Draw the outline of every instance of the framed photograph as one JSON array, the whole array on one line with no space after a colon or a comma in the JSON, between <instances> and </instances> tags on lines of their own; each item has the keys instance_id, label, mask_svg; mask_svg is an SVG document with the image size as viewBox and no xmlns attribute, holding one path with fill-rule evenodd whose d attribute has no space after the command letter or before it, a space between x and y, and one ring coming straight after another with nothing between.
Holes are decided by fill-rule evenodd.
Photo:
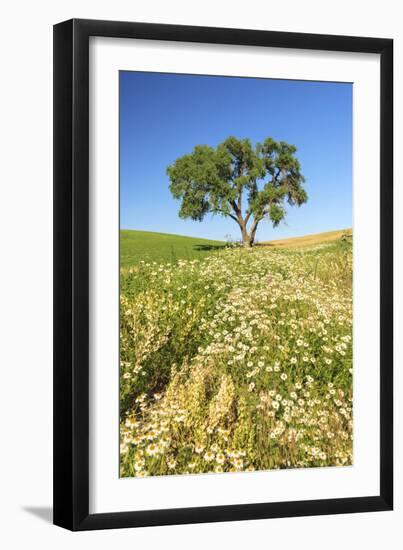
<instances>
[{"instance_id":1,"label":"framed photograph","mask_svg":"<svg viewBox=\"0 0 403 550\"><path fill-rule=\"evenodd\" d=\"M386 39L72 19L54 26L54 524L73 530L82 530L391 510L393 505L393 404L392 355L393 333L393 156L392 108L393 41Z\"/></svg>"}]
</instances>

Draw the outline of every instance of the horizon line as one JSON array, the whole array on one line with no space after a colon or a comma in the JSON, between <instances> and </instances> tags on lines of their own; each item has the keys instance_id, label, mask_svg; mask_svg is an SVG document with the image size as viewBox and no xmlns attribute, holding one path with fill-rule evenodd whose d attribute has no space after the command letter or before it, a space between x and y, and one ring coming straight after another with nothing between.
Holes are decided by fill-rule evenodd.
<instances>
[{"instance_id":1,"label":"horizon line","mask_svg":"<svg viewBox=\"0 0 403 550\"><path fill-rule=\"evenodd\" d=\"M225 240L219 239L215 239L203 237L199 237L190 235L185 235L174 233L169 233L161 231L153 231L138 229L134 229L120 228L120 231L129 231L146 233L166 235L187 238L203 240L222 242L226 242ZM286 241L285 240L312 236L337 232L342 231L349 231L353 232L353 227L345 227L341 228L312 233L308 233L286 237L281 238L262 241L260 242Z\"/></svg>"}]
</instances>

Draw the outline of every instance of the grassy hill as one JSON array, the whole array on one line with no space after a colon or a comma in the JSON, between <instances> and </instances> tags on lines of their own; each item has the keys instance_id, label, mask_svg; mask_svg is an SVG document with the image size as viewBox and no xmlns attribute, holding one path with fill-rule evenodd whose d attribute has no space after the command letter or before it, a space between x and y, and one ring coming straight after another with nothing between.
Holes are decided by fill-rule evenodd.
<instances>
[{"instance_id":1,"label":"grassy hill","mask_svg":"<svg viewBox=\"0 0 403 550\"><path fill-rule=\"evenodd\" d=\"M314 246L320 244L338 240L344 235L352 235L352 231L350 227L349 229L344 229L320 233L306 235L299 237L277 240L261 242L260 246L280 248L296 248L310 246Z\"/></svg>"},{"instance_id":2,"label":"grassy hill","mask_svg":"<svg viewBox=\"0 0 403 550\"><path fill-rule=\"evenodd\" d=\"M120 230L120 263L121 267L127 267L138 264L140 260L151 261L165 261L172 262L178 259L200 259L206 255L210 254L214 251L224 247L226 243L219 241L169 234L131 230Z\"/></svg>"},{"instance_id":3,"label":"grassy hill","mask_svg":"<svg viewBox=\"0 0 403 550\"><path fill-rule=\"evenodd\" d=\"M178 259L199 259L225 247L226 242L171 234L130 230L120 230L120 264L122 268L136 265L142 260L150 262L154 261L158 262L162 261L173 262ZM280 240L266 241L259 243L259 248L296 248L307 247L338 240L344 235L352 235L352 229L342 229L333 231Z\"/></svg>"}]
</instances>

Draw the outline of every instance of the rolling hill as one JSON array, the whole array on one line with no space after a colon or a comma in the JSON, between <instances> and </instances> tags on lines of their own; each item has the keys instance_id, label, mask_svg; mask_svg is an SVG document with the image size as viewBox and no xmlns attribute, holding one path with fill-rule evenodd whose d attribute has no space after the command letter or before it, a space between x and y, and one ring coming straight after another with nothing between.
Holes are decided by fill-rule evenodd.
<instances>
[{"instance_id":1,"label":"rolling hill","mask_svg":"<svg viewBox=\"0 0 403 550\"><path fill-rule=\"evenodd\" d=\"M142 260L149 262L173 262L179 259L200 259L207 255L224 248L227 243L220 241L172 234L132 230L120 230L120 267L128 267L136 265ZM343 229L285 239L260 242L257 248L299 248L313 246L338 240L344 235L352 235L352 229Z\"/></svg>"},{"instance_id":2,"label":"rolling hill","mask_svg":"<svg viewBox=\"0 0 403 550\"><path fill-rule=\"evenodd\" d=\"M352 235L352 228L344 229L332 231L306 235L298 237L270 241L266 241L259 243L259 246L282 248L296 248L309 246L313 246L338 240L344 235Z\"/></svg>"},{"instance_id":3,"label":"rolling hill","mask_svg":"<svg viewBox=\"0 0 403 550\"><path fill-rule=\"evenodd\" d=\"M222 241L218 241L171 234L130 230L120 230L120 263L121 267L127 267L138 264L141 260L158 262L163 261L172 262L178 259L200 259L216 250L225 247L226 243Z\"/></svg>"}]
</instances>

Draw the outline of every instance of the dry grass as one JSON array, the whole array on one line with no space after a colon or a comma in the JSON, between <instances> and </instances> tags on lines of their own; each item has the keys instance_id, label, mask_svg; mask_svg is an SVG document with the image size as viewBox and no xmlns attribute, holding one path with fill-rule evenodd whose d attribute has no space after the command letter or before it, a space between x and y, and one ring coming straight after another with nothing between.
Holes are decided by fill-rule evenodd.
<instances>
[{"instance_id":1,"label":"dry grass","mask_svg":"<svg viewBox=\"0 0 403 550\"><path fill-rule=\"evenodd\" d=\"M297 248L316 245L329 242L336 241L344 235L352 236L352 228L339 230L307 235L299 237L270 241L266 241L259 243L259 246L280 248Z\"/></svg>"}]
</instances>

